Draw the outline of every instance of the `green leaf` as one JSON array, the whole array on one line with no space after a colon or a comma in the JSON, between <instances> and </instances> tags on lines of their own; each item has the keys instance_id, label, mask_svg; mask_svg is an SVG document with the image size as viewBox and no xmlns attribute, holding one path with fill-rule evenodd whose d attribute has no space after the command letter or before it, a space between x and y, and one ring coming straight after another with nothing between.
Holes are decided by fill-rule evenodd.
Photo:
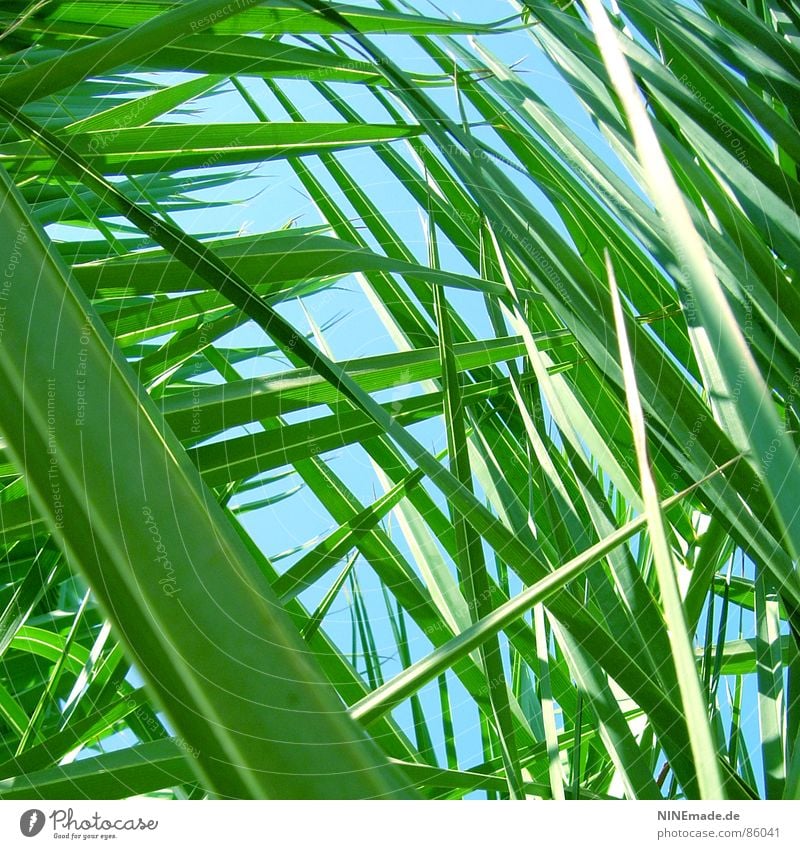
<instances>
[{"instance_id":1,"label":"green leaf","mask_svg":"<svg viewBox=\"0 0 800 849\"><path fill-rule=\"evenodd\" d=\"M309 792L307 772L311 751L317 772L323 747L349 740L360 764L373 761L376 769L364 771L354 763L350 788L342 775L348 770L337 753L333 772L318 777L315 794L364 796L402 793L402 785L374 747L344 715L332 690L302 651L302 645L259 572L150 401L134 384L129 367L112 351L108 337L84 297L26 213L23 202L4 177L3 229L16 234L21 259L6 315L6 331L0 357L0 421L18 462L26 469L33 496L71 560L85 573L181 737L202 752L195 765L212 790L231 796L295 795ZM128 457L136 473L129 481L124 502L114 496L114 483L104 470L134 443L138 450ZM284 721L289 703L295 709L308 697L308 709L325 715L312 739L294 723ZM243 677L234 658L240 629L270 637L245 661L250 672ZM34 358L24 345L26 320L36 320L53 347ZM80 379L97 402L83 419L69 409ZM295 766L295 776L264 773L260 765L284 754ZM272 710L283 716L280 732L262 735L264 716ZM47 400L59 434L53 453L48 451ZM205 603L211 596L238 626L232 631ZM284 687L274 687L274 673L285 664ZM85 356L85 378L73 365ZM143 634L150 634L146 647L138 643ZM307 690L300 681L317 682ZM86 462L89 444L94 462ZM209 701L209 681L216 696ZM39 282L27 286L31 274Z\"/></svg>"},{"instance_id":2,"label":"green leaf","mask_svg":"<svg viewBox=\"0 0 800 849\"><path fill-rule=\"evenodd\" d=\"M174 124L145 127L127 127L71 134L69 142L75 153L85 157L88 164L104 174L148 174L259 162L294 156L313 154L332 149L343 149L388 142L417 135L421 129L407 125L370 125L356 126L340 123L298 125L293 123L272 123L268 125L248 124ZM61 170L59 162L42 156L36 146L24 141L5 145L0 152L0 164L14 168L24 175Z\"/></svg>"}]
</instances>

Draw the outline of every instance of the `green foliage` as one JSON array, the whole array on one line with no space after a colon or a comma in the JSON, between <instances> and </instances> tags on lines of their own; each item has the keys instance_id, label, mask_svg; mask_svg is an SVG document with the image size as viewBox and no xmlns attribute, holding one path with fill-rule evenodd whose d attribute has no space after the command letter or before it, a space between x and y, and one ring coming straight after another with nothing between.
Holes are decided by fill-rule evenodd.
<instances>
[{"instance_id":1,"label":"green foliage","mask_svg":"<svg viewBox=\"0 0 800 849\"><path fill-rule=\"evenodd\" d=\"M800 258L800 136L792 108L800 87L800 8L793 2L616 3L527 1L514 18L486 25L431 17L391 0L369 9L308 0L237 4L73 1L32 6L13 0L0 9L0 229L3 233L0 326L0 798L118 798L139 793L228 797L797 798L800 786L799 514ZM319 220L256 234L226 232L213 216L245 198L264 161L282 168L315 206ZM338 360L318 304L347 303L353 284L382 331L380 351ZM296 539L288 553L269 547L278 504L309 496L326 512L328 531ZM549 91L492 50L509 39L526 39L553 76ZM422 251L396 210L402 207L423 218ZM463 728L479 728L483 757L464 755ZM300 85L325 106L322 120L294 96ZM219 103L235 104L236 121L219 121ZM359 163L383 177L377 186L359 178ZM357 317L334 319L358 333Z\"/></svg>"}]
</instances>

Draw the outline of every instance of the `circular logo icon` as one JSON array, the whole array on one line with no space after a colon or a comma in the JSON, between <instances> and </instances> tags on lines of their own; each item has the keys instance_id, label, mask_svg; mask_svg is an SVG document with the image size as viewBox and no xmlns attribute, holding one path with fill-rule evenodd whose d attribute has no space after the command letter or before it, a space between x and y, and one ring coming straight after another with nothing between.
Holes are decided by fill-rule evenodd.
<instances>
[{"instance_id":1,"label":"circular logo icon","mask_svg":"<svg viewBox=\"0 0 800 849\"><path fill-rule=\"evenodd\" d=\"M45 821L45 815L41 810L35 809L31 809L24 812L20 818L20 829L22 834L28 837L32 837L38 835L44 827Z\"/></svg>"}]
</instances>

